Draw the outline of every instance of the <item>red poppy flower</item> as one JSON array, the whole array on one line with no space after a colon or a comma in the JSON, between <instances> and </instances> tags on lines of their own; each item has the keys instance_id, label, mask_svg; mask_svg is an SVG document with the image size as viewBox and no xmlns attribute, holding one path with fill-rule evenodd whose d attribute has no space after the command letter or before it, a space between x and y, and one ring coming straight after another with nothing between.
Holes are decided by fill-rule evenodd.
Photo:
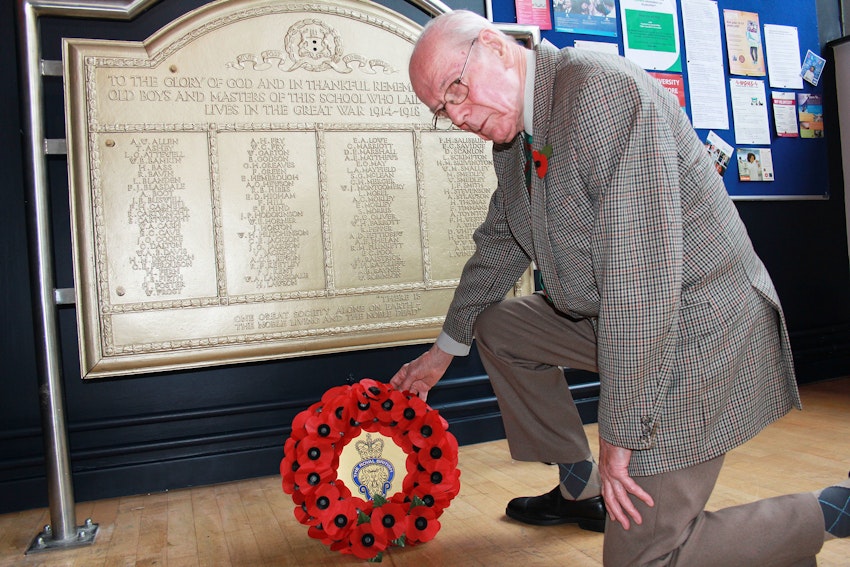
<instances>
[{"instance_id":1,"label":"red poppy flower","mask_svg":"<svg viewBox=\"0 0 850 567\"><path fill-rule=\"evenodd\" d=\"M378 386L378 383L370 379L365 379L352 386L352 392L355 402L352 414L353 418L358 422L363 424L373 421L376 417L376 413L381 411L380 405L384 396L382 388Z\"/></svg>"},{"instance_id":2,"label":"red poppy flower","mask_svg":"<svg viewBox=\"0 0 850 567\"><path fill-rule=\"evenodd\" d=\"M296 489L306 496L314 491L318 486L336 479L336 471L324 466L317 466L316 463L312 462L301 463L297 471L295 471L295 481Z\"/></svg>"},{"instance_id":3,"label":"red poppy flower","mask_svg":"<svg viewBox=\"0 0 850 567\"><path fill-rule=\"evenodd\" d=\"M287 439L284 448L284 457L281 462L280 467L280 472L282 480L282 485L284 492L292 494L295 487L295 472L300 466L296 458L296 447L297 441L291 437Z\"/></svg>"},{"instance_id":4,"label":"red poppy flower","mask_svg":"<svg viewBox=\"0 0 850 567\"><path fill-rule=\"evenodd\" d=\"M331 399L323 405L321 421L325 422L331 427L333 431L338 431L344 434L351 428L351 418L352 412L350 406L350 400L349 396L338 396Z\"/></svg>"},{"instance_id":5,"label":"red poppy flower","mask_svg":"<svg viewBox=\"0 0 850 567\"><path fill-rule=\"evenodd\" d=\"M419 498L425 505L435 510L437 517L442 514L443 510L449 506L451 499L455 496L447 492L434 490L432 486L426 485L418 484L410 490L410 495Z\"/></svg>"},{"instance_id":6,"label":"red poppy flower","mask_svg":"<svg viewBox=\"0 0 850 567\"><path fill-rule=\"evenodd\" d=\"M390 397L391 392L396 391L387 384L378 382L371 379L363 379L358 384L352 387L362 386L364 396L372 401L377 402L377 406L380 407L383 402Z\"/></svg>"},{"instance_id":7,"label":"red poppy flower","mask_svg":"<svg viewBox=\"0 0 850 567\"><path fill-rule=\"evenodd\" d=\"M372 432L376 432L386 437L391 438L395 441L395 437L405 437L407 436L398 435L398 431L393 425L379 421L368 425L369 426L362 429Z\"/></svg>"},{"instance_id":8,"label":"red poppy flower","mask_svg":"<svg viewBox=\"0 0 850 567\"><path fill-rule=\"evenodd\" d=\"M351 532L349 539L351 546L351 550L354 555L362 559L371 559L386 548L387 540L382 530L375 530L370 521L356 526Z\"/></svg>"},{"instance_id":9,"label":"red poppy flower","mask_svg":"<svg viewBox=\"0 0 850 567\"><path fill-rule=\"evenodd\" d=\"M542 153L535 150L532 153L533 162L535 167L536 172L539 178L543 178L546 174L548 169L548 157Z\"/></svg>"},{"instance_id":10,"label":"red poppy flower","mask_svg":"<svg viewBox=\"0 0 850 567\"><path fill-rule=\"evenodd\" d=\"M331 505L322 515L322 527L331 539L336 540L343 538L346 533L348 533L357 522L357 511L352 501L348 499L341 499L331 503Z\"/></svg>"},{"instance_id":11,"label":"red poppy flower","mask_svg":"<svg viewBox=\"0 0 850 567\"><path fill-rule=\"evenodd\" d=\"M458 494L460 485L459 480L459 471L446 465L442 465L432 470L418 470L414 473L409 473L405 478L403 484L403 488L406 493L419 495L426 494L430 494L437 500L443 500L443 495L452 498Z\"/></svg>"},{"instance_id":12,"label":"red poppy flower","mask_svg":"<svg viewBox=\"0 0 850 567\"><path fill-rule=\"evenodd\" d=\"M338 480L330 484L336 486L339 491L341 498L351 498L352 494L348 487L344 482Z\"/></svg>"},{"instance_id":13,"label":"red poppy flower","mask_svg":"<svg viewBox=\"0 0 850 567\"><path fill-rule=\"evenodd\" d=\"M388 502L373 510L371 517L371 522L375 530L382 530L387 540L392 541L396 540L404 534L406 523L407 508L400 504Z\"/></svg>"},{"instance_id":14,"label":"red poppy flower","mask_svg":"<svg viewBox=\"0 0 850 567\"><path fill-rule=\"evenodd\" d=\"M298 413L293 420L291 428L291 438L297 441L307 436L307 432L304 426L306 422L315 412L309 409Z\"/></svg>"},{"instance_id":15,"label":"red poppy flower","mask_svg":"<svg viewBox=\"0 0 850 567\"><path fill-rule=\"evenodd\" d=\"M320 522L319 518L312 515L306 505L306 503L302 503L302 504L295 507L293 511L295 516L299 523L306 525L318 525Z\"/></svg>"},{"instance_id":16,"label":"red poppy flower","mask_svg":"<svg viewBox=\"0 0 850 567\"><path fill-rule=\"evenodd\" d=\"M310 436L300 441L296 447L296 459L300 465L305 465L312 462L317 467L331 468L334 461L337 457L334 447L331 441L326 438Z\"/></svg>"},{"instance_id":17,"label":"red poppy flower","mask_svg":"<svg viewBox=\"0 0 850 567\"><path fill-rule=\"evenodd\" d=\"M459 471L445 464L427 472L429 482L432 492L439 493L444 493L449 495L453 498L459 491L460 486L459 479ZM427 483L420 482L421 486Z\"/></svg>"},{"instance_id":18,"label":"red poppy flower","mask_svg":"<svg viewBox=\"0 0 850 567\"><path fill-rule=\"evenodd\" d=\"M293 502L297 505L301 506L300 505L305 503L306 501L306 497L300 491L296 491L293 495Z\"/></svg>"},{"instance_id":19,"label":"red poppy flower","mask_svg":"<svg viewBox=\"0 0 850 567\"><path fill-rule=\"evenodd\" d=\"M406 509L408 509L410 504L411 498L402 492L396 492L389 500L389 502L402 505Z\"/></svg>"},{"instance_id":20,"label":"red poppy flower","mask_svg":"<svg viewBox=\"0 0 850 567\"><path fill-rule=\"evenodd\" d=\"M344 554L352 554L351 545L347 537L345 539L334 541L330 544L330 551L338 551Z\"/></svg>"},{"instance_id":21,"label":"red poppy flower","mask_svg":"<svg viewBox=\"0 0 850 567\"><path fill-rule=\"evenodd\" d=\"M419 461L426 469L435 466L434 463L439 462L447 462L453 467L457 467L458 449L457 442L455 436L444 435L433 444L427 444L421 447L418 453Z\"/></svg>"},{"instance_id":22,"label":"red poppy flower","mask_svg":"<svg viewBox=\"0 0 850 567\"><path fill-rule=\"evenodd\" d=\"M321 400L322 404L326 405L332 400L338 397L347 397L350 390L352 386L346 385L342 385L328 389L322 396Z\"/></svg>"},{"instance_id":23,"label":"red poppy flower","mask_svg":"<svg viewBox=\"0 0 850 567\"><path fill-rule=\"evenodd\" d=\"M425 470L419 463L419 456L417 452L409 453L405 462L407 476L410 477L418 475L421 472Z\"/></svg>"},{"instance_id":24,"label":"red poppy flower","mask_svg":"<svg viewBox=\"0 0 850 567\"><path fill-rule=\"evenodd\" d=\"M422 416L410 424L408 432L409 437L414 446L420 447L438 442L439 438L443 436L447 425L444 419L435 411L429 411Z\"/></svg>"},{"instance_id":25,"label":"red poppy flower","mask_svg":"<svg viewBox=\"0 0 850 567\"><path fill-rule=\"evenodd\" d=\"M334 503L341 499L340 492L336 485L330 483L321 485L304 499L307 510L310 514L319 518L324 523L329 519L325 517L333 507ZM334 519L331 516L330 520Z\"/></svg>"},{"instance_id":26,"label":"red poppy flower","mask_svg":"<svg viewBox=\"0 0 850 567\"><path fill-rule=\"evenodd\" d=\"M429 409L426 403L417 397L412 397L408 394L402 394L406 399L406 403L396 403L391 410L391 416L393 421L404 424L405 428L409 422L425 414Z\"/></svg>"},{"instance_id":27,"label":"red poppy flower","mask_svg":"<svg viewBox=\"0 0 850 567\"><path fill-rule=\"evenodd\" d=\"M412 508L407 518L406 535L406 541L411 544L422 543L429 541L434 538L440 528L440 524L436 517L435 511L427 506L417 506Z\"/></svg>"},{"instance_id":28,"label":"red poppy flower","mask_svg":"<svg viewBox=\"0 0 850 567\"><path fill-rule=\"evenodd\" d=\"M346 427L346 424L336 417L333 412L329 410L328 406L323 406L322 412L309 416L305 422L304 427L309 437L318 437L334 442L343 436L343 431Z\"/></svg>"},{"instance_id":29,"label":"red poppy flower","mask_svg":"<svg viewBox=\"0 0 850 567\"><path fill-rule=\"evenodd\" d=\"M403 393L393 389L389 389L381 399L378 407L375 411L375 417L383 424L389 425L396 421L393 417L393 409L397 407L404 408L408 406L408 398Z\"/></svg>"},{"instance_id":30,"label":"red poppy flower","mask_svg":"<svg viewBox=\"0 0 850 567\"><path fill-rule=\"evenodd\" d=\"M310 526L308 529L308 536L314 539L320 540L327 545L333 542L326 534L321 526Z\"/></svg>"}]
</instances>

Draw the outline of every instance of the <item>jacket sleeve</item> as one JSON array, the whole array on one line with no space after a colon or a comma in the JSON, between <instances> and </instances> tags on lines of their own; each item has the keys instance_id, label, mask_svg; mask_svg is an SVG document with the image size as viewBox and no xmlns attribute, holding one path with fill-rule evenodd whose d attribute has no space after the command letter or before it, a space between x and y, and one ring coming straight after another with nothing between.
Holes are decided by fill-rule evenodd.
<instances>
[{"instance_id":1,"label":"jacket sleeve","mask_svg":"<svg viewBox=\"0 0 850 567\"><path fill-rule=\"evenodd\" d=\"M677 150L674 134L657 106L661 102L640 79L621 71L601 71L591 77L579 93L578 108L598 109L584 125L576 150L576 159L589 166L579 168L595 202L595 214L591 244L593 271L599 292L598 341L598 367L600 378L599 428L602 438L617 446L638 450L652 448L659 423L658 417L671 381L671 371L682 281L683 245Z\"/></svg>"},{"instance_id":2,"label":"jacket sleeve","mask_svg":"<svg viewBox=\"0 0 850 567\"><path fill-rule=\"evenodd\" d=\"M467 345L471 344L473 337L473 325L478 314L491 304L502 301L530 264L530 260L514 238L507 223L504 207L504 193L501 183L492 195L487 215L484 221L472 235L477 249L464 266L459 284L456 290L444 323L443 332L458 342Z\"/></svg>"}]
</instances>

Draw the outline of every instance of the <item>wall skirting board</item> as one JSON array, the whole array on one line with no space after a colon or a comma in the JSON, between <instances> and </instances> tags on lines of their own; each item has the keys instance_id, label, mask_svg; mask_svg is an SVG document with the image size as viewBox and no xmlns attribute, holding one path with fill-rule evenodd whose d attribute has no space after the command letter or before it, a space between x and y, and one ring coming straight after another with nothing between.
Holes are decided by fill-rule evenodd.
<instances>
[{"instance_id":1,"label":"wall skirting board","mask_svg":"<svg viewBox=\"0 0 850 567\"><path fill-rule=\"evenodd\" d=\"M277 474L283 445L289 434L293 416L317 400L304 398L278 402L238 404L188 411L180 411L106 419L68 421L75 496L81 501L152 492ZM497 402L486 375L477 374L472 376L447 378L432 391L430 402L450 424L450 430L462 445L504 438L504 431ZM7 430L0 433L0 455L18 455L12 459L0 459L0 513L47 505L40 428L31 427ZM597 420L598 384L596 374L569 370L565 372L584 421L589 424Z\"/></svg>"}]
</instances>

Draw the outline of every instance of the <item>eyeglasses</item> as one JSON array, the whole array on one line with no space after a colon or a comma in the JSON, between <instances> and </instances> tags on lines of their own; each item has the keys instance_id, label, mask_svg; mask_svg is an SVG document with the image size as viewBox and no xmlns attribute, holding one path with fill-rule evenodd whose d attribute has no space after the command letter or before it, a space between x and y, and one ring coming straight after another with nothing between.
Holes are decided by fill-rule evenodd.
<instances>
[{"instance_id":1,"label":"eyeglasses","mask_svg":"<svg viewBox=\"0 0 850 567\"><path fill-rule=\"evenodd\" d=\"M453 123L446 111L447 104L459 105L467 99L469 92L469 87L463 81L463 77L469 61L472 49L478 37L472 40L472 41L459 77L447 86L444 96L444 102L434 112L433 129L447 130L452 127Z\"/></svg>"}]
</instances>

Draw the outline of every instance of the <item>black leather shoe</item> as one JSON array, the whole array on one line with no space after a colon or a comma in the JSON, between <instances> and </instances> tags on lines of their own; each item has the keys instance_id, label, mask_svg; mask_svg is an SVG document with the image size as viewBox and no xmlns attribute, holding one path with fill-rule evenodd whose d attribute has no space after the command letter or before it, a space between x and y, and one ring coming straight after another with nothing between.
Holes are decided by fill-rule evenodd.
<instances>
[{"instance_id":1,"label":"black leather shoe","mask_svg":"<svg viewBox=\"0 0 850 567\"><path fill-rule=\"evenodd\" d=\"M568 500L562 497L559 487L556 486L553 490L546 494L534 497L521 497L513 499L509 502L506 511L508 517L528 524L545 526L569 523L577 523L581 529L599 532L604 532L606 511L602 495L582 500Z\"/></svg>"}]
</instances>

